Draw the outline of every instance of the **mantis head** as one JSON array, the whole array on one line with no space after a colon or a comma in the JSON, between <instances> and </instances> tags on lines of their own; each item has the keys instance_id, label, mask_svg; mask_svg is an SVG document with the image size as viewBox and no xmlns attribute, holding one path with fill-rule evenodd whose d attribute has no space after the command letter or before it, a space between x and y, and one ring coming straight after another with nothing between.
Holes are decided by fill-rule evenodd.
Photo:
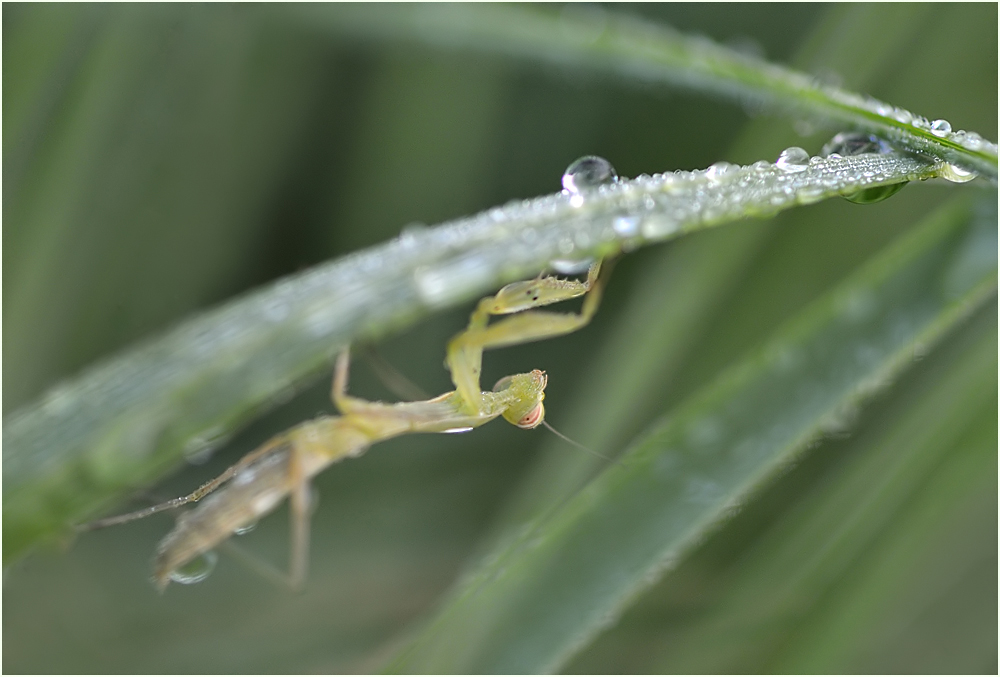
<instances>
[{"instance_id":1,"label":"mantis head","mask_svg":"<svg viewBox=\"0 0 1000 677\"><path fill-rule=\"evenodd\" d=\"M547 384L547 376L544 371L534 370L530 373L512 375L500 379L492 390L497 393L504 393L505 399L509 403L502 415L509 422L523 429L532 429L541 424L544 419L544 390Z\"/></svg>"}]
</instances>

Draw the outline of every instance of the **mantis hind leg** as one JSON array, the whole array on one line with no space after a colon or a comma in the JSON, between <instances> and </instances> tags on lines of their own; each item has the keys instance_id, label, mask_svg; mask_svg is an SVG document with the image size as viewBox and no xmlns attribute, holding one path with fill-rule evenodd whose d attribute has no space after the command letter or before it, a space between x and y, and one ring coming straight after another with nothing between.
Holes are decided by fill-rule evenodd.
<instances>
[{"instance_id":1,"label":"mantis hind leg","mask_svg":"<svg viewBox=\"0 0 1000 677\"><path fill-rule=\"evenodd\" d=\"M347 415L354 411L371 407L375 403L348 395L347 390L350 360L350 347L345 347L338 356L335 367L331 391L331 399L341 414Z\"/></svg>"},{"instance_id":2,"label":"mantis hind leg","mask_svg":"<svg viewBox=\"0 0 1000 677\"><path fill-rule=\"evenodd\" d=\"M290 499L290 525L289 584L293 591L299 592L303 589L308 572L308 565L311 507L311 491L309 479L303 470L300 455L293 452L289 460L289 471L292 483Z\"/></svg>"}]
</instances>

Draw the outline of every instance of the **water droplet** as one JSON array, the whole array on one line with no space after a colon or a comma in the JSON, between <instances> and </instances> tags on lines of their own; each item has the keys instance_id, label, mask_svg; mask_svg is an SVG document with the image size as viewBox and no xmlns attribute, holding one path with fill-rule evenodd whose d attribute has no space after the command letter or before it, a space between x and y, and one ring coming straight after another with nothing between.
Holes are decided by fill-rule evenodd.
<instances>
[{"instance_id":1,"label":"water droplet","mask_svg":"<svg viewBox=\"0 0 1000 677\"><path fill-rule=\"evenodd\" d=\"M213 571L217 562L217 554L213 551L208 551L197 556L189 562L176 569L169 574L170 579L177 583L186 585L198 583L206 579Z\"/></svg>"},{"instance_id":2,"label":"water droplet","mask_svg":"<svg viewBox=\"0 0 1000 677\"><path fill-rule=\"evenodd\" d=\"M945 137L952 131L952 127L948 121L943 119L938 119L931 123L930 128L931 133L939 137Z\"/></svg>"},{"instance_id":3,"label":"water droplet","mask_svg":"<svg viewBox=\"0 0 1000 677\"><path fill-rule=\"evenodd\" d=\"M775 164L780 169L786 172L801 172L808 168L809 156L805 150L799 147L791 147L784 150L779 156Z\"/></svg>"},{"instance_id":4,"label":"water droplet","mask_svg":"<svg viewBox=\"0 0 1000 677\"><path fill-rule=\"evenodd\" d=\"M976 172L964 169L954 164L946 163L938 170L938 176L948 181L958 183L964 183L975 179L978 175Z\"/></svg>"},{"instance_id":5,"label":"water droplet","mask_svg":"<svg viewBox=\"0 0 1000 677\"><path fill-rule=\"evenodd\" d=\"M821 152L828 157L837 156L851 156L869 153L884 154L893 152L893 148L882 139L874 135L860 132L843 132L834 136L823 148ZM882 201L895 194L905 186L906 182L889 185L873 187L845 195L844 199L856 204L870 204Z\"/></svg>"},{"instance_id":6,"label":"water droplet","mask_svg":"<svg viewBox=\"0 0 1000 677\"><path fill-rule=\"evenodd\" d=\"M473 427L458 427L449 429L442 431L445 433L452 434L456 434L465 433L473 430Z\"/></svg>"},{"instance_id":7,"label":"water droplet","mask_svg":"<svg viewBox=\"0 0 1000 677\"><path fill-rule=\"evenodd\" d=\"M962 145L966 148L973 151L980 150L984 144L984 140L978 133L972 132L965 132L963 136Z\"/></svg>"},{"instance_id":8,"label":"water droplet","mask_svg":"<svg viewBox=\"0 0 1000 677\"><path fill-rule=\"evenodd\" d=\"M676 220L666 215L657 215L653 214L646 218L642 224L642 232L645 237L652 239L666 237L675 233L680 229L680 223Z\"/></svg>"},{"instance_id":9,"label":"water droplet","mask_svg":"<svg viewBox=\"0 0 1000 677\"><path fill-rule=\"evenodd\" d=\"M596 259L588 257L581 259L556 259L549 262L550 267L556 272L565 275L574 275L587 272Z\"/></svg>"},{"instance_id":10,"label":"water droplet","mask_svg":"<svg viewBox=\"0 0 1000 677\"><path fill-rule=\"evenodd\" d=\"M822 200L825 196L824 190L818 186L807 186L800 189L797 194L798 203L805 205L814 203Z\"/></svg>"},{"instance_id":11,"label":"water droplet","mask_svg":"<svg viewBox=\"0 0 1000 677\"><path fill-rule=\"evenodd\" d=\"M898 108L894 110L892 117L901 123L908 124L912 123L913 119L913 115L908 111L904 109Z\"/></svg>"},{"instance_id":12,"label":"water droplet","mask_svg":"<svg viewBox=\"0 0 1000 677\"><path fill-rule=\"evenodd\" d=\"M915 116L911 124L915 127L922 129L929 130L930 126L930 122L926 118L922 116Z\"/></svg>"},{"instance_id":13,"label":"water droplet","mask_svg":"<svg viewBox=\"0 0 1000 677\"><path fill-rule=\"evenodd\" d=\"M244 535L249 533L256 529L258 522L254 521L242 527L235 529L233 533L236 535Z\"/></svg>"},{"instance_id":14,"label":"water droplet","mask_svg":"<svg viewBox=\"0 0 1000 677\"><path fill-rule=\"evenodd\" d=\"M640 221L639 217L623 217L616 217L613 222L613 229L619 236L626 237L637 235Z\"/></svg>"},{"instance_id":15,"label":"water droplet","mask_svg":"<svg viewBox=\"0 0 1000 677\"><path fill-rule=\"evenodd\" d=\"M848 201L857 204L871 204L883 201L901 190L908 182L902 182L894 184L869 188L842 196Z\"/></svg>"},{"instance_id":16,"label":"water droplet","mask_svg":"<svg viewBox=\"0 0 1000 677\"><path fill-rule=\"evenodd\" d=\"M825 156L830 156L834 154L843 157L869 153L883 154L892 152L892 147L883 140L874 135L861 132L840 132L824 145L821 152Z\"/></svg>"},{"instance_id":17,"label":"water droplet","mask_svg":"<svg viewBox=\"0 0 1000 677\"><path fill-rule=\"evenodd\" d=\"M721 161L714 164L707 168L705 172L706 177L714 181L721 179L721 177L739 170L739 166L729 162Z\"/></svg>"},{"instance_id":18,"label":"water droplet","mask_svg":"<svg viewBox=\"0 0 1000 677\"><path fill-rule=\"evenodd\" d=\"M583 156L569 165L562 176L562 184L566 192L573 195L580 195L586 191L594 189L602 185L616 183L618 180L618 176L613 166L606 159L596 156Z\"/></svg>"}]
</instances>

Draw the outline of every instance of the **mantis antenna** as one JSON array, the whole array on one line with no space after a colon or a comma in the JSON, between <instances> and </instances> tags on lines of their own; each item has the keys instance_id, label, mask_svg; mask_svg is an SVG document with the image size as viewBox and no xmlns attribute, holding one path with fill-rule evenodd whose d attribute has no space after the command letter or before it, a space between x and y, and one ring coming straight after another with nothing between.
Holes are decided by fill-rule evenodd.
<instances>
[{"instance_id":1,"label":"mantis antenna","mask_svg":"<svg viewBox=\"0 0 1000 677\"><path fill-rule=\"evenodd\" d=\"M621 461L615 458L610 457L586 446L576 441L557 430L549 423L543 420L542 424L554 434L563 440L571 444L596 456L616 464L617 466L625 467L625 464Z\"/></svg>"}]
</instances>

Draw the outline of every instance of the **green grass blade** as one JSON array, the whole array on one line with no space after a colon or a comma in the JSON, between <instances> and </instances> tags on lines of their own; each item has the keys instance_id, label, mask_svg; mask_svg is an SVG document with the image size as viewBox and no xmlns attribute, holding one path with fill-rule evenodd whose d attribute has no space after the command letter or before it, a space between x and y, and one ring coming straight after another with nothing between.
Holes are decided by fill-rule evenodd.
<instances>
[{"instance_id":1,"label":"green grass blade","mask_svg":"<svg viewBox=\"0 0 1000 677\"><path fill-rule=\"evenodd\" d=\"M421 4L402 7L306 7L302 11L312 24L330 26L348 32L415 39L453 48L496 51L505 55L567 65L591 71L599 68L640 81L664 82L759 104L778 106L840 126L875 133L905 148L934 155L997 182L997 145L974 132L954 130L946 120L932 121L904 109L819 82L815 77L751 57L701 38L687 37L667 27L628 16L600 11L542 11L510 5L449 5Z\"/></svg>"},{"instance_id":2,"label":"green grass blade","mask_svg":"<svg viewBox=\"0 0 1000 677\"><path fill-rule=\"evenodd\" d=\"M946 165L894 154L814 159L791 167L762 162L746 167L716 165L707 171L674 173L619 182L581 197L558 194L506 206L418 233L407 233L395 241L280 282L200 317L49 392L42 402L5 417L3 430L5 558L15 557L37 539L61 533L127 489L151 481L186 454L212 448L271 401L282 398L301 381L321 369L341 347L356 339L377 337L433 311L456 305L510 280L530 277L552 260L611 254L750 216L763 216L864 188L935 177Z\"/></svg>"},{"instance_id":3,"label":"green grass blade","mask_svg":"<svg viewBox=\"0 0 1000 677\"><path fill-rule=\"evenodd\" d=\"M895 377L918 349L924 349L994 294L996 283L995 211L973 211L968 202L951 204L879 256L831 294L812 304L756 355L744 361L688 401L636 443L623 459L625 467L612 467L549 518L527 526L515 541L492 554L479 570L470 575L428 627L391 665L394 672L541 672L555 670L619 614L752 489L818 435L839 425L844 412Z\"/></svg>"},{"instance_id":4,"label":"green grass blade","mask_svg":"<svg viewBox=\"0 0 1000 677\"><path fill-rule=\"evenodd\" d=\"M619 623L564 667L570 673L623 672L665 674L701 673L995 673L996 605L988 591L996 588L996 392L997 318L995 305L987 303L974 318L918 363L854 421L815 446L805 459L741 508L738 514L626 612Z\"/></svg>"}]
</instances>

